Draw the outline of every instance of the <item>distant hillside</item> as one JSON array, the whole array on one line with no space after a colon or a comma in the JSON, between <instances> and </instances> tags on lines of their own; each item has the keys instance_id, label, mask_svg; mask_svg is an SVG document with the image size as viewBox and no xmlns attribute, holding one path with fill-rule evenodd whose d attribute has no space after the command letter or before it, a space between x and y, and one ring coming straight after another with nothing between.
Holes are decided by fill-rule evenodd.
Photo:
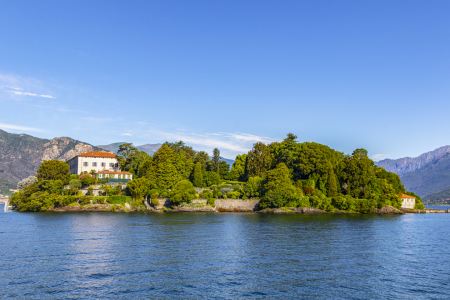
<instances>
[{"instance_id":1,"label":"distant hillside","mask_svg":"<svg viewBox=\"0 0 450 300\"><path fill-rule=\"evenodd\" d=\"M414 158L408 157L398 159L394 160L390 159L381 160L376 163L379 167L384 167L387 171L396 173L399 175L409 172L415 171L436 160L443 157L449 153L450 153L450 146L444 146L435 150L422 154L419 156Z\"/></svg>"},{"instance_id":2,"label":"distant hillside","mask_svg":"<svg viewBox=\"0 0 450 300\"><path fill-rule=\"evenodd\" d=\"M425 202L434 202L441 201L445 200L450 199L450 188L448 188L439 192L428 195L422 199Z\"/></svg>"},{"instance_id":3,"label":"distant hillside","mask_svg":"<svg viewBox=\"0 0 450 300\"><path fill-rule=\"evenodd\" d=\"M414 192L420 196L424 196L441 191L450 187L450 146L445 146L423 154L417 157L413 158L408 157L395 160L387 159L377 162L378 166L383 167L388 171L396 173L399 175L406 189Z\"/></svg>"},{"instance_id":4,"label":"distant hillside","mask_svg":"<svg viewBox=\"0 0 450 300\"><path fill-rule=\"evenodd\" d=\"M16 188L17 183L24 178L35 174L42 161L54 159L66 160L82 152L96 150L97 147L66 137L55 138L50 140L37 138L24 134L13 134L0 130L0 194L11 188Z\"/></svg>"},{"instance_id":5,"label":"distant hillside","mask_svg":"<svg viewBox=\"0 0 450 300\"><path fill-rule=\"evenodd\" d=\"M152 155L160 148L162 144L144 144L146 145L136 146L136 147L139 151L143 151L150 155ZM104 145L100 145L96 147L98 147L106 150L116 154L119 149L119 146L127 142L117 142L112 144Z\"/></svg>"}]
</instances>

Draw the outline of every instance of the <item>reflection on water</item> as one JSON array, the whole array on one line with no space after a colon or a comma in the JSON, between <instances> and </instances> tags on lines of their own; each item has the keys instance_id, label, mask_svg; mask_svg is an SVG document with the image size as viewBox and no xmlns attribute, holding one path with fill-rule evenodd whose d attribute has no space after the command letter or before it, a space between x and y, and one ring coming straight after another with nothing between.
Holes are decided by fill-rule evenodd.
<instances>
[{"instance_id":1,"label":"reflection on water","mask_svg":"<svg viewBox=\"0 0 450 300\"><path fill-rule=\"evenodd\" d=\"M0 298L147 298L245 298L353 298L364 299L385 298L398 299L449 298L450 294L446 287L450 281L450 269L445 262L450 258L450 214L431 214L392 216L352 215L292 215L185 213L148 214L144 213L85 213L79 214L9 213L0 215L0 236L4 258L0 263L0 274L4 284L0 291Z\"/></svg>"}]
</instances>

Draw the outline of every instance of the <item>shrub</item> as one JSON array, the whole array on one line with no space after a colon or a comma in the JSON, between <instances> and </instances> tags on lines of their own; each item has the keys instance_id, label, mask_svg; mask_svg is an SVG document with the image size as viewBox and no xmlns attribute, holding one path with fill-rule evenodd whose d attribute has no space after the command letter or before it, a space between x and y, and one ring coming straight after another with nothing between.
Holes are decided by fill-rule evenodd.
<instances>
[{"instance_id":1,"label":"shrub","mask_svg":"<svg viewBox=\"0 0 450 300\"><path fill-rule=\"evenodd\" d=\"M128 197L123 195L121 196L109 196L111 197L107 198L107 202L110 204L115 204L124 206L126 202L128 202L131 198L132 197Z\"/></svg>"},{"instance_id":2,"label":"shrub","mask_svg":"<svg viewBox=\"0 0 450 300\"><path fill-rule=\"evenodd\" d=\"M204 190L199 196L204 199L207 199L208 200L213 198L213 193L209 190Z\"/></svg>"},{"instance_id":3,"label":"shrub","mask_svg":"<svg viewBox=\"0 0 450 300\"><path fill-rule=\"evenodd\" d=\"M221 207L221 208L218 209L219 212L227 212L230 210Z\"/></svg>"},{"instance_id":4,"label":"shrub","mask_svg":"<svg viewBox=\"0 0 450 300\"><path fill-rule=\"evenodd\" d=\"M195 200L195 189L193 185L190 181L186 180L182 180L175 185L172 190L170 197L171 202L175 204L176 205L183 202L190 203L194 198Z\"/></svg>"},{"instance_id":5,"label":"shrub","mask_svg":"<svg viewBox=\"0 0 450 300\"><path fill-rule=\"evenodd\" d=\"M215 199L213 198L209 199L208 198L207 202L210 206L215 207Z\"/></svg>"},{"instance_id":6,"label":"shrub","mask_svg":"<svg viewBox=\"0 0 450 300\"><path fill-rule=\"evenodd\" d=\"M132 201L131 204L132 207L135 208L145 209L144 200L139 200L137 201Z\"/></svg>"},{"instance_id":7,"label":"shrub","mask_svg":"<svg viewBox=\"0 0 450 300\"><path fill-rule=\"evenodd\" d=\"M34 183L37 183L38 181L38 180L37 176L30 176L22 180L18 183L17 188L19 190L24 190L25 188L26 187Z\"/></svg>"},{"instance_id":8,"label":"shrub","mask_svg":"<svg viewBox=\"0 0 450 300\"><path fill-rule=\"evenodd\" d=\"M80 180L83 186L91 185L94 182L95 178L94 178L89 174L83 174L79 176L79 180Z\"/></svg>"},{"instance_id":9,"label":"shrub","mask_svg":"<svg viewBox=\"0 0 450 300\"><path fill-rule=\"evenodd\" d=\"M83 196L79 197L79 202L81 206L87 205L90 204L91 197L89 196Z\"/></svg>"},{"instance_id":10,"label":"shrub","mask_svg":"<svg viewBox=\"0 0 450 300\"><path fill-rule=\"evenodd\" d=\"M71 189L77 188L81 188L82 186L82 184L80 180L78 179L73 179L69 181L69 185Z\"/></svg>"},{"instance_id":11,"label":"shrub","mask_svg":"<svg viewBox=\"0 0 450 300\"><path fill-rule=\"evenodd\" d=\"M230 187L223 187L225 188L220 188L219 190L222 194L223 195L227 195L228 193L233 191L234 190Z\"/></svg>"},{"instance_id":12,"label":"shrub","mask_svg":"<svg viewBox=\"0 0 450 300\"><path fill-rule=\"evenodd\" d=\"M312 187L309 186L305 188L305 194L307 194L311 195L313 192L314 191Z\"/></svg>"}]
</instances>

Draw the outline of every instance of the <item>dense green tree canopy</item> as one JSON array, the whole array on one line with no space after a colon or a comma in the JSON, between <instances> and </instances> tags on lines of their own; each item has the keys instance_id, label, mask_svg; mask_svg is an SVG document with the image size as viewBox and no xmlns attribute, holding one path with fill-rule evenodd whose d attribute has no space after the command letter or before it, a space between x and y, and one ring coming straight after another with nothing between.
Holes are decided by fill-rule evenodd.
<instances>
[{"instance_id":1,"label":"dense green tree canopy","mask_svg":"<svg viewBox=\"0 0 450 300\"><path fill-rule=\"evenodd\" d=\"M60 180L65 183L67 183L70 175L70 168L68 164L64 162L57 160L49 160L43 162L40 167L37 171L37 176L39 181L42 180Z\"/></svg>"},{"instance_id":2,"label":"dense green tree canopy","mask_svg":"<svg viewBox=\"0 0 450 300\"><path fill-rule=\"evenodd\" d=\"M150 190L150 186L147 178L137 178L139 179L134 179L130 181L127 183L127 187L132 196L135 201L141 200L148 194Z\"/></svg>"},{"instance_id":3,"label":"dense green tree canopy","mask_svg":"<svg viewBox=\"0 0 450 300\"><path fill-rule=\"evenodd\" d=\"M172 187L182 178L176 167L177 153L169 147L165 145L162 145L153 156L148 171L147 169L146 177L150 180L156 183L157 186L162 189L167 189Z\"/></svg>"},{"instance_id":4,"label":"dense green tree canopy","mask_svg":"<svg viewBox=\"0 0 450 300\"><path fill-rule=\"evenodd\" d=\"M171 201L176 205L177 205L183 202L188 203L192 202L193 199L195 199L195 189L193 185L190 181L186 180L182 180L177 183L173 188L171 193L170 196Z\"/></svg>"},{"instance_id":5,"label":"dense green tree canopy","mask_svg":"<svg viewBox=\"0 0 450 300\"><path fill-rule=\"evenodd\" d=\"M269 170L271 163L270 147L262 142L254 143L252 150L248 152L246 163L246 170L247 178L257 176L261 177L265 177L268 170Z\"/></svg>"}]
</instances>

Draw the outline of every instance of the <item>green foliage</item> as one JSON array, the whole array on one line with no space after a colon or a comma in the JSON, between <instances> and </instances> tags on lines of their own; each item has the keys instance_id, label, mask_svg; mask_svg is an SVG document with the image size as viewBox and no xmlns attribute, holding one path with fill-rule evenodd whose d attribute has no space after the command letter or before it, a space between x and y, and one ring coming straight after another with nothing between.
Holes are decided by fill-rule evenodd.
<instances>
[{"instance_id":1,"label":"green foliage","mask_svg":"<svg viewBox=\"0 0 450 300\"><path fill-rule=\"evenodd\" d=\"M213 171L207 171L203 173L203 186L204 186L208 187L213 185L217 185L221 183L220 176L219 174Z\"/></svg>"},{"instance_id":2,"label":"green foliage","mask_svg":"<svg viewBox=\"0 0 450 300\"><path fill-rule=\"evenodd\" d=\"M94 183L95 179L92 175L88 174L84 174L79 176L79 180L80 180L83 186L88 186Z\"/></svg>"},{"instance_id":3,"label":"green foliage","mask_svg":"<svg viewBox=\"0 0 450 300\"><path fill-rule=\"evenodd\" d=\"M125 204L126 203L131 201L131 197L128 197L123 195L121 196L112 196L108 197L106 201L110 204L112 204L124 206Z\"/></svg>"},{"instance_id":4,"label":"green foliage","mask_svg":"<svg viewBox=\"0 0 450 300\"><path fill-rule=\"evenodd\" d=\"M60 180L43 180L38 183L39 189L42 191L46 191L51 194L60 194L62 191L64 186L62 181Z\"/></svg>"},{"instance_id":5,"label":"green foliage","mask_svg":"<svg viewBox=\"0 0 450 300\"><path fill-rule=\"evenodd\" d=\"M125 143L119 146L119 150L117 152L117 159L121 166L122 170L125 170L122 168L126 165L126 161L129 156L133 153L138 151L137 148L133 147L132 144L133 143Z\"/></svg>"},{"instance_id":6,"label":"green foliage","mask_svg":"<svg viewBox=\"0 0 450 300\"><path fill-rule=\"evenodd\" d=\"M195 165L194 169L193 178L193 183L195 187L202 187L203 185L203 181L202 166L201 162L197 162Z\"/></svg>"},{"instance_id":7,"label":"green foliage","mask_svg":"<svg viewBox=\"0 0 450 300\"><path fill-rule=\"evenodd\" d=\"M267 191L276 191L289 189L292 185L291 183L290 174L289 170L284 163L281 163L276 166L276 168L271 170L267 172L267 176L265 186L264 186Z\"/></svg>"},{"instance_id":8,"label":"green foliage","mask_svg":"<svg viewBox=\"0 0 450 300\"><path fill-rule=\"evenodd\" d=\"M328 172L327 185L327 193L328 197L334 197L337 195L337 191L336 178L332 167L330 164Z\"/></svg>"},{"instance_id":9,"label":"green foliage","mask_svg":"<svg viewBox=\"0 0 450 300\"><path fill-rule=\"evenodd\" d=\"M78 188L78 189L82 187L82 184L80 180L78 179L73 179L69 181L69 185L71 189L73 189Z\"/></svg>"},{"instance_id":10,"label":"green foliage","mask_svg":"<svg viewBox=\"0 0 450 300\"><path fill-rule=\"evenodd\" d=\"M192 202L193 199L195 199L195 189L193 185L190 181L186 180L183 180L179 182L174 186L170 195L170 199L173 204L177 205L183 202L188 203Z\"/></svg>"},{"instance_id":11,"label":"green foliage","mask_svg":"<svg viewBox=\"0 0 450 300\"><path fill-rule=\"evenodd\" d=\"M254 143L252 150L248 152L246 163L246 177L252 177L256 176L264 178L271 165L271 160L270 147L262 142Z\"/></svg>"},{"instance_id":12,"label":"green foliage","mask_svg":"<svg viewBox=\"0 0 450 300\"><path fill-rule=\"evenodd\" d=\"M34 183L37 183L38 181L38 180L37 176L30 176L20 181L17 185L17 189L20 190L24 190L26 186L28 186Z\"/></svg>"},{"instance_id":13,"label":"green foliage","mask_svg":"<svg viewBox=\"0 0 450 300\"><path fill-rule=\"evenodd\" d=\"M230 171L228 178L231 180L244 180L245 168L247 158L247 154L243 154L241 155L237 155Z\"/></svg>"},{"instance_id":14,"label":"green foliage","mask_svg":"<svg viewBox=\"0 0 450 300\"><path fill-rule=\"evenodd\" d=\"M138 201L142 200L145 195L147 195L150 189L149 181L145 178L137 178L139 179L134 179L128 182L127 184L127 188L131 194L133 198L133 200Z\"/></svg>"},{"instance_id":15,"label":"green foliage","mask_svg":"<svg viewBox=\"0 0 450 300\"><path fill-rule=\"evenodd\" d=\"M250 197L259 197L262 192L263 184L263 180L261 177L255 176L256 177L251 177L249 178L247 183L246 186L249 196Z\"/></svg>"},{"instance_id":16,"label":"green foliage","mask_svg":"<svg viewBox=\"0 0 450 300\"><path fill-rule=\"evenodd\" d=\"M201 192L199 196L200 198L210 200L208 199L212 199L214 196L212 191L208 190L205 190Z\"/></svg>"},{"instance_id":17,"label":"green foliage","mask_svg":"<svg viewBox=\"0 0 450 300\"><path fill-rule=\"evenodd\" d=\"M220 150L218 148L214 148L213 150L213 154L212 159L211 159L215 166L215 170L212 171L217 171L215 172L219 173L219 166L220 160L222 157L220 155Z\"/></svg>"},{"instance_id":18,"label":"green foliage","mask_svg":"<svg viewBox=\"0 0 450 300\"><path fill-rule=\"evenodd\" d=\"M37 176L39 181L44 180L60 180L64 183L67 183L70 175L70 168L68 164L64 162L57 160L49 160L47 161L43 161L40 167L37 171Z\"/></svg>"},{"instance_id":19,"label":"green foliage","mask_svg":"<svg viewBox=\"0 0 450 300\"><path fill-rule=\"evenodd\" d=\"M176 167L177 153L166 145L162 145L153 156L148 170L146 176L149 180L155 183L159 188L164 189L172 188L181 178Z\"/></svg>"},{"instance_id":20,"label":"green foliage","mask_svg":"<svg viewBox=\"0 0 450 300\"><path fill-rule=\"evenodd\" d=\"M228 179L229 177L230 172L230 168L229 164L225 161L220 161L219 166L219 170L220 178L224 179Z\"/></svg>"},{"instance_id":21,"label":"green foliage","mask_svg":"<svg viewBox=\"0 0 450 300\"><path fill-rule=\"evenodd\" d=\"M162 145L166 145L177 153L179 153L182 151L185 153L186 159L194 159L196 153L191 146L187 146L183 141L178 141L180 142L172 143L166 142Z\"/></svg>"},{"instance_id":22,"label":"green foliage","mask_svg":"<svg viewBox=\"0 0 450 300\"><path fill-rule=\"evenodd\" d=\"M212 199L207 199L207 204L208 204L213 207L215 207L215 198L210 198Z\"/></svg>"}]
</instances>

